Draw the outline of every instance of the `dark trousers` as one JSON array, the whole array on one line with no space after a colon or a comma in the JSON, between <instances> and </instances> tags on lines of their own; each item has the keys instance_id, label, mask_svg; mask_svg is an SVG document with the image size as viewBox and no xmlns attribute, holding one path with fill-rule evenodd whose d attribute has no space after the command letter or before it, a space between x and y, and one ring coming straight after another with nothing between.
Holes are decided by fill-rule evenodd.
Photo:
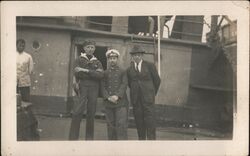
<instances>
[{"instance_id":1,"label":"dark trousers","mask_svg":"<svg viewBox=\"0 0 250 156\"><path fill-rule=\"evenodd\" d=\"M31 107L29 105L29 107L19 110L17 114L17 139L18 141L22 141L39 140L40 139L39 135L37 131L38 126L38 122L32 111ZM18 87L17 85L16 90L16 92L21 95L21 100L25 102L30 102L30 87Z\"/></svg>"},{"instance_id":2,"label":"dark trousers","mask_svg":"<svg viewBox=\"0 0 250 156\"><path fill-rule=\"evenodd\" d=\"M112 108L106 107L106 119L107 123L108 137L109 140L127 140L127 119L128 114L127 107L122 107Z\"/></svg>"},{"instance_id":3,"label":"dark trousers","mask_svg":"<svg viewBox=\"0 0 250 156\"><path fill-rule=\"evenodd\" d=\"M79 102L75 102L74 105L74 107L72 113L72 118L70 130L69 139L72 140L77 140L79 137L79 133L80 125L83 113L85 109L86 104L87 104L86 121L86 125L85 140L93 140L94 138L94 120L95 116L97 99L99 90L99 86L87 86L81 85L80 88L80 93Z\"/></svg>"},{"instance_id":4,"label":"dark trousers","mask_svg":"<svg viewBox=\"0 0 250 156\"><path fill-rule=\"evenodd\" d=\"M21 96L22 101L29 102L30 102L30 87L29 86L27 87L18 87L17 85L16 92L22 95Z\"/></svg>"},{"instance_id":5,"label":"dark trousers","mask_svg":"<svg viewBox=\"0 0 250 156\"><path fill-rule=\"evenodd\" d=\"M38 126L38 122L32 111L30 107L26 108L24 108L18 111L17 116L17 141L38 141L40 138L39 134L37 130Z\"/></svg>"},{"instance_id":6,"label":"dark trousers","mask_svg":"<svg viewBox=\"0 0 250 156\"><path fill-rule=\"evenodd\" d=\"M156 138L155 120L154 115L154 104L152 103L146 102L143 98L143 97L140 92L138 95L137 101L133 104L133 110L136 124L139 140L155 140Z\"/></svg>"}]
</instances>

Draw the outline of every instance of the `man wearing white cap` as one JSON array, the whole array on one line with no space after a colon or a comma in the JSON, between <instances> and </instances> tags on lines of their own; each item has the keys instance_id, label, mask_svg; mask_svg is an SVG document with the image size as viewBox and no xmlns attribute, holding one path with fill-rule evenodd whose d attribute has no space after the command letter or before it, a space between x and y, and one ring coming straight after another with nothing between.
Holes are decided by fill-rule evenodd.
<instances>
[{"instance_id":1,"label":"man wearing white cap","mask_svg":"<svg viewBox=\"0 0 250 156\"><path fill-rule=\"evenodd\" d=\"M104 99L104 103L106 112L106 116L108 132L108 139L111 140L126 140L127 138L127 120L128 112L127 114L128 103L128 99L126 93L127 85L128 83L127 78L126 71L120 68L117 63L118 62L119 52L115 49L111 49L106 52L106 56L108 61L108 68L104 73L104 77L102 81L102 94Z\"/></svg>"}]
</instances>

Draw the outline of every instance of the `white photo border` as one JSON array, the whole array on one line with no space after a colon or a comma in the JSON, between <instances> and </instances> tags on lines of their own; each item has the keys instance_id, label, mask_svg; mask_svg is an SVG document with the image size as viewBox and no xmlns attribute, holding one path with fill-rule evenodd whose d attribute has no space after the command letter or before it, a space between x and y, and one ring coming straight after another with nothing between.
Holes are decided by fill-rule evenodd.
<instances>
[{"instance_id":1,"label":"white photo border","mask_svg":"<svg viewBox=\"0 0 250 156\"><path fill-rule=\"evenodd\" d=\"M1 3L1 91L1 122L2 154L16 156L41 155L103 155L164 155L248 155L249 105L249 25L249 3L246 1L207 1L203 2L193 1L122 1L87 1L83 2L77 1L49 1L45 2L39 1L27 1L17 2L11 1L9 2L5 1ZM15 48L16 36L16 16L78 16L103 15L118 16L141 15L153 15L229 15L238 16L237 23L237 89L237 104L238 110L234 117L234 123L233 140L228 141L166 141L87 141L48 141L26 142L17 142L16 139L16 79Z\"/></svg>"}]
</instances>

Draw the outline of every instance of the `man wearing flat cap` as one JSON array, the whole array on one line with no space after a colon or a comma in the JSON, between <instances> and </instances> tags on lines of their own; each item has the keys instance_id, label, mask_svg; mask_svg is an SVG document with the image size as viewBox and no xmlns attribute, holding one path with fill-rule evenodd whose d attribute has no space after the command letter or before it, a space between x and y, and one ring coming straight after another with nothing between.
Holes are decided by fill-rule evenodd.
<instances>
[{"instance_id":1,"label":"man wearing flat cap","mask_svg":"<svg viewBox=\"0 0 250 156\"><path fill-rule=\"evenodd\" d=\"M143 60L143 55L145 52L139 45L135 45L130 53L132 57L132 61L130 66L127 70L128 80L128 85L130 88L130 96L134 114L139 140L156 140L156 135L154 111L155 96L159 88L161 80L154 64L147 61Z\"/></svg>"},{"instance_id":2,"label":"man wearing flat cap","mask_svg":"<svg viewBox=\"0 0 250 156\"><path fill-rule=\"evenodd\" d=\"M103 95L106 114L107 127L108 133L108 139L111 140L127 140L127 117L128 99L126 94L127 84L128 84L127 79L126 70L121 69L118 65L118 58L120 54L119 53L116 49L111 49L106 52L106 56L108 61L108 68L104 73L104 77L102 81L102 95Z\"/></svg>"},{"instance_id":3,"label":"man wearing flat cap","mask_svg":"<svg viewBox=\"0 0 250 156\"><path fill-rule=\"evenodd\" d=\"M76 59L75 63L74 74L76 79L76 83L74 87L75 90L79 89L79 93L80 101L79 103L75 103L72 112L72 121L71 123L69 139L72 140L77 140L79 137L79 132L81 119L85 108L85 104L87 106L86 119L86 132L85 139L88 140L93 140L94 136L94 120L96 109L96 105L99 91L99 87L100 81L103 77L103 72L104 74L103 68L101 63L93 54L95 50L95 42L93 41L84 41L83 46L85 53L81 53L81 55Z\"/></svg>"}]
</instances>

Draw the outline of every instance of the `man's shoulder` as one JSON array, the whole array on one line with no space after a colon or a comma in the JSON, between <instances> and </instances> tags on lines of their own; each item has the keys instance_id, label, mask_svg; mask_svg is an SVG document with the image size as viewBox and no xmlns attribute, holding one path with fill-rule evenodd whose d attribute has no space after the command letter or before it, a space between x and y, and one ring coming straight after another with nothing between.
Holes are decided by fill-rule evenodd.
<instances>
[{"instance_id":1,"label":"man's shoulder","mask_svg":"<svg viewBox=\"0 0 250 156\"><path fill-rule=\"evenodd\" d=\"M90 61L96 66L101 67L102 65L101 61L100 61L97 59Z\"/></svg>"},{"instance_id":2,"label":"man's shoulder","mask_svg":"<svg viewBox=\"0 0 250 156\"><path fill-rule=\"evenodd\" d=\"M104 69L104 74L108 74L109 70L107 68L105 71Z\"/></svg>"},{"instance_id":3,"label":"man's shoulder","mask_svg":"<svg viewBox=\"0 0 250 156\"><path fill-rule=\"evenodd\" d=\"M117 69L115 70L118 70L120 72L126 72L126 68L119 66L115 68ZM105 71L104 69L104 72L109 72L110 69L108 67Z\"/></svg>"},{"instance_id":4,"label":"man's shoulder","mask_svg":"<svg viewBox=\"0 0 250 156\"><path fill-rule=\"evenodd\" d=\"M143 63L149 66L154 66L154 63L147 61L143 60Z\"/></svg>"},{"instance_id":5,"label":"man's shoulder","mask_svg":"<svg viewBox=\"0 0 250 156\"><path fill-rule=\"evenodd\" d=\"M121 66L119 66L118 69L120 72L126 72L126 71L128 68Z\"/></svg>"},{"instance_id":6,"label":"man's shoulder","mask_svg":"<svg viewBox=\"0 0 250 156\"><path fill-rule=\"evenodd\" d=\"M134 63L132 61L130 64L125 70L126 71L132 70Z\"/></svg>"},{"instance_id":7,"label":"man's shoulder","mask_svg":"<svg viewBox=\"0 0 250 156\"><path fill-rule=\"evenodd\" d=\"M76 61L86 62L90 62L89 61L87 58L80 55L80 57L79 55L76 59ZM96 60L91 61L94 62Z\"/></svg>"},{"instance_id":8,"label":"man's shoulder","mask_svg":"<svg viewBox=\"0 0 250 156\"><path fill-rule=\"evenodd\" d=\"M28 53L24 51L23 54L25 56L29 58L32 58L32 56Z\"/></svg>"}]
</instances>

